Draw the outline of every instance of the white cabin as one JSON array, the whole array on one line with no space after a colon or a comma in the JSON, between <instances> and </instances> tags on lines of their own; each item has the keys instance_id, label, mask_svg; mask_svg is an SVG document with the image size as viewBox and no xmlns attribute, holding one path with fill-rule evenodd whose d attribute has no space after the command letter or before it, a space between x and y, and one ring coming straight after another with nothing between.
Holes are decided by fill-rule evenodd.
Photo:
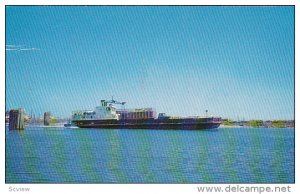
<instances>
[{"instance_id":1,"label":"white cabin","mask_svg":"<svg viewBox=\"0 0 300 194\"><path fill-rule=\"evenodd\" d=\"M117 114L117 111L115 107L111 104L104 100L101 100L101 106L97 106L94 111L90 110L80 111L73 111L72 116L72 120L101 120L101 119L105 120L110 119L114 119L119 120L119 114Z\"/></svg>"}]
</instances>

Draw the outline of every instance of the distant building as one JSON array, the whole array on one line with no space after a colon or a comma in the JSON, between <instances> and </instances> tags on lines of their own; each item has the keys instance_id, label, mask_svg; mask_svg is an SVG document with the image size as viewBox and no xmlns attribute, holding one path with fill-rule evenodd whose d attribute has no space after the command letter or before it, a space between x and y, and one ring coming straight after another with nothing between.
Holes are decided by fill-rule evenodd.
<instances>
[{"instance_id":1,"label":"distant building","mask_svg":"<svg viewBox=\"0 0 300 194\"><path fill-rule=\"evenodd\" d=\"M25 125L24 120L25 113L24 109L20 108L18 109L10 110L9 115L9 129L12 130L23 130Z\"/></svg>"},{"instance_id":2,"label":"distant building","mask_svg":"<svg viewBox=\"0 0 300 194\"><path fill-rule=\"evenodd\" d=\"M49 112L45 112L44 115L44 125L47 126L50 124L50 118L51 120L50 116L51 118L51 113Z\"/></svg>"},{"instance_id":3,"label":"distant building","mask_svg":"<svg viewBox=\"0 0 300 194\"><path fill-rule=\"evenodd\" d=\"M268 120L263 122L263 126L266 128L271 128L272 126L272 121Z\"/></svg>"},{"instance_id":4,"label":"distant building","mask_svg":"<svg viewBox=\"0 0 300 194\"><path fill-rule=\"evenodd\" d=\"M285 121L285 127L288 128L294 128L295 126L295 121L293 120L289 120Z\"/></svg>"}]
</instances>

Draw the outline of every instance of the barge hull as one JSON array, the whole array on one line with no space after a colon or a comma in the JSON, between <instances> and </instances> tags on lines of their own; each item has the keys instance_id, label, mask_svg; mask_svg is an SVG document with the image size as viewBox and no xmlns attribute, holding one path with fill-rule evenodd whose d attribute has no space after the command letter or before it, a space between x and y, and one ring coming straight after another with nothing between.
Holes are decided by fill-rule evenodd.
<instances>
[{"instance_id":1,"label":"barge hull","mask_svg":"<svg viewBox=\"0 0 300 194\"><path fill-rule=\"evenodd\" d=\"M123 129L189 129L193 130L204 129L209 129L218 128L220 124L220 122L209 121L209 122L206 121L186 119L182 119L163 121L152 119L139 119L137 120L73 120L74 125L75 125L81 128L100 128Z\"/></svg>"}]
</instances>

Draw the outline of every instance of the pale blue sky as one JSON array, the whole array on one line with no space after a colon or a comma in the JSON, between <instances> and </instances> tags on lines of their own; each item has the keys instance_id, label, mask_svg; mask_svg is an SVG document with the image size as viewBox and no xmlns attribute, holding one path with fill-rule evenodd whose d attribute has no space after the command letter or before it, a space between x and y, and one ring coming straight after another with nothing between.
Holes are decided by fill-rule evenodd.
<instances>
[{"instance_id":1,"label":"pale blue sky","mask_svg":"<svg viewBox=\"0 0 300 194\"><path fill-rule=\"evenodd\" d=\"M46 111L51 111L53 115L68 117L74 109L92 109L100 103L100 99L110 99L112 94L116 100L127 102L126 107L154 107L156 111L178 116L203 115L207 108L211 114L236 119L294 119L294 6L210 6L72 6L6 6L6 109L24 107L28 113L32 112L40 116Z\"/></svg>"}]
</instances>

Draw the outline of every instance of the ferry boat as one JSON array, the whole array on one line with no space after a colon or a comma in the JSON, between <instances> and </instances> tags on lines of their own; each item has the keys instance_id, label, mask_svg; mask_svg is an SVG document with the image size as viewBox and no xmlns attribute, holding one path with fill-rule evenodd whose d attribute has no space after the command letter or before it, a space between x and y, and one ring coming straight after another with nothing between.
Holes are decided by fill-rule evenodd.
<instances>
[{"instance_id":1,"label":"ferry boat","mask_svg":"<svg viewBox=\"0 0 300 194\"><path fill-rule=\"evenodd\" d=\"M119 102L112 99L108 101L106 100L101 100L101 106L97 106L94 110L72 111L72 124L78 127L83 128L105 128L128 129L191 129L193 130L218 128L222 122L220 117L207 116L201 117L174 117L168 116L164 113L159 113L157 117L155 111L151 108L127 109L117 109L114 105L119 104L123 105L127 102Z\"/></svg>"}]
</instances>

